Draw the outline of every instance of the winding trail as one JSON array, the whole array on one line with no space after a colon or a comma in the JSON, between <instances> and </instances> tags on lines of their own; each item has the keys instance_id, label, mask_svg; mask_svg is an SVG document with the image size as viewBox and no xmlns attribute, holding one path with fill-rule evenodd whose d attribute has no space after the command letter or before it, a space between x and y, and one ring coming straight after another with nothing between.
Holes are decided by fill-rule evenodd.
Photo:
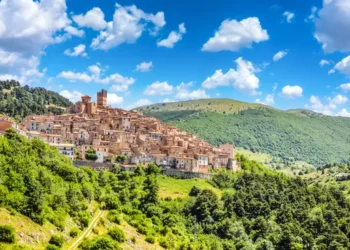
<instances>
[{"instance_id":1,"label":"winding trail","mask_svg":"<svg viewBox=\"0 0 350 250\"><path fill-rule=\"evenodd\" d=\"M88 237L93 229L97 224L98 223L100 218L104 215L105 211L99 211L95 217L94 217L92 221L88 227L75 241L71 246L66 249L69 250L73 250L77 248L80 244L82 240L86 237Z\"/></svg>"}]
</instances>

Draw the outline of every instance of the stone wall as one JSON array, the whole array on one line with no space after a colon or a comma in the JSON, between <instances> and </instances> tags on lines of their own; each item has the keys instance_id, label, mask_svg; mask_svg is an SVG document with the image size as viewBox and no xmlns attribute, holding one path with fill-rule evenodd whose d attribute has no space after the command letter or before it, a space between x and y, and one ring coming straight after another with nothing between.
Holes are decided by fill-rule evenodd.
<instances>
[{"instance_id":1,"label":"stone wall","mask_svg":"<svg viewBox=\"0 0 350 250\"><path fill-rule=\"evenodd\" d=\"M110 163L100 163L92 161L76 160L74 160L73 165L76 167L80 167L85 166L91 168L95 170L106 170L111 168L112 166L112 164Z\"/></svg>"}]
</instances>

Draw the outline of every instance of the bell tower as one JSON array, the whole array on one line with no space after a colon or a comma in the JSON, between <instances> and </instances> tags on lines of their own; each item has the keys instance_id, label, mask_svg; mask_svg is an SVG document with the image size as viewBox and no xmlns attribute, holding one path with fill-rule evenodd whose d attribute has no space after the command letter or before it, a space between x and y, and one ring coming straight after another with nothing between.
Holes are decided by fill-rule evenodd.
<instances>
[{"instance_id":1,"label":"bell tower","mask_svg":"<svg viewBox=\"0 0 350 250\"><path fill-rule=\"evenodd\" d=\"M107 104L107 91L103 89L101 91L97 93L97 103L98 107L105 107Z\"/></svg>"}]
</instances>

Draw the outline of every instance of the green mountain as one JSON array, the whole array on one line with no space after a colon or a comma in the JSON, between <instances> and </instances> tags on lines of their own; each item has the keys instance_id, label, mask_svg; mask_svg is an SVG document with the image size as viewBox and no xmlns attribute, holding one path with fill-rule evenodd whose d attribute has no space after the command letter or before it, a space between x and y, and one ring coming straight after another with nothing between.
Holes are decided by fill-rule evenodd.
<instances>
[{"instance_id":1,"label":"green mountain","mask_svg":"<svg viewBox=\"0 0 350 250\"><path fill-rule=\"evenodd\" d=\"M65 112L65 108L72 105L70 101L57 93L47 90L43 88L31 88L27 86L22 87L19 82L11 80L13 81L0 81L0 114L5 114L14 118L17 120L20 120L27 116L31 114L47 114L51 112L55 114L61 114Z\"/></svg>"},{"instance_id":2,"label":"green mountain","mask_svg":"<svg viewBox=\"0 0 350 250\"><path fill-rule=\"evenodd\" d=\"M304 161L316 165L321 165L329 163L339 163L350 162L350 118L325 116L308 110L295 110L281 111L265 105L244 103L228 99L206 99L202 100L158 104L137 108L146 115L153 116L165 122L171 123L180 129L193 133L215 145L223 143L233 143L237 146L255 152L266 153L286 161Z\"/></svg>"}]
</instances>

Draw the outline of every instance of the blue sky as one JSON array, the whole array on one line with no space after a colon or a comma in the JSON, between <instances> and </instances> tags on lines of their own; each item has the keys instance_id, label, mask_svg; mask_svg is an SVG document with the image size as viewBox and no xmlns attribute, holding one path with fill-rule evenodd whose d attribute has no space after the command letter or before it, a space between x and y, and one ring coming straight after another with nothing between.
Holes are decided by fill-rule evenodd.
<instances>
[{"instance_id":1,"label":"blue sky","mask_svg":"<svg viewBox=\"0 0 350 250\"><path fill-rule=\"evenodd\" d=\"M141 0L101 0L39 0L1 0L0 5L0 70L0 79L17 79L23 84L48 88L76 101L83 93L95 97L96 92L103 88L109 92L109 103L113 106L127 109L140 105L168 101L176 101L203 98L229 98L250 102L260 102L282 109L305 108L331 115L350 116L350 108L348 99L350 67L350 31L350 2L346 0L299 0L293 1L263 0L218 0L214 1L156 0L149 1Z\"/></svg>"}]
</instances>

